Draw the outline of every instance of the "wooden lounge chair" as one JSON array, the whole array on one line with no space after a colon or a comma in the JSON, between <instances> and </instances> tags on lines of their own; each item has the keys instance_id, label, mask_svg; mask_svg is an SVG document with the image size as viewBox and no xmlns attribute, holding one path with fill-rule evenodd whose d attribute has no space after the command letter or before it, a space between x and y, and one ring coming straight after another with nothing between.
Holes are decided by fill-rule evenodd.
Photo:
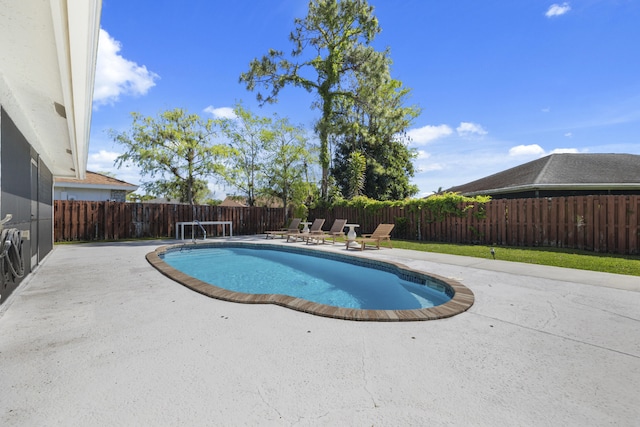
<instances>
[{"instance_id":1,"label":"wooden lounge chair","mask_svg":"<svg viewBox=\"0 0 640 427\"><path fill-rule=\"evenodd\" d=\"M317 235L322 232L322 226L326 219L315 219L309 229L309 232L287 233L287 241L288 243L290 238L294 238L294 243L299 238L304 241L313 235Z\"/></svg>"},{"instance_id":2,"label":"wooden lounge chair","mask_svg":"<svg viewBox=\"0 0 640 427\"><path fill-rule=\"evenodd\" d=\"M282 237L282 238L289 233L300 233L299 227L301 222L301 218L293 218L291 222L288 227L280 230L274 231L265 231L267 240L269 237L274 238L278 235Z\"/></svg>"},{"instance_id":3,"label":"wooden lounge chair","mask_svg":"<svg viewBox=\"0 0 640 427\"><path fill-rule=\"evenodd\" d=\"M329 231L322 231L315 236L311 236L306 240L308 245L311 241L311 243L325 243L326 239L332 239L332 244L334 244L337 237L344 236L344 228L347 222L347 219L335 219L333 225Z\"/></svg>"},{"instance_id":4,"label":"wooden lounge chair","mask_svg":"<svg viewBox=\"0 0 640 427\"><path fill-rule=\"evenodd\" d=\"M391 242L390 237L390 233L394 227L394 224L379 224L373 233L369 234L364 234L360 237L355 240L356 243L360 244L360 246L350 246L364 251L366 243L375 243L377 249L380 249L380 242L384 240ZM349 250L351 241L347 241L346 248Z\"/></svg>"}]
</instances>

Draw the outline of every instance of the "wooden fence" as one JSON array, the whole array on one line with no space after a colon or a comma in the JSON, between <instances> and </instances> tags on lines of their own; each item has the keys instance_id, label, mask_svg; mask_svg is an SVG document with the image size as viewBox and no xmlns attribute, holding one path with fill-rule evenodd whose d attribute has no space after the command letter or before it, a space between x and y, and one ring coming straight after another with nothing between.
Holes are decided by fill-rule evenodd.
<instances>
[{"instance_id":1,"label":"wooden fence","mask_svg":"<svg viewBox=\"0 0 640 427\"><path fill-rule=\"evenodd\" d=\"M582 249L597 252L625 254L640 254L640 214L640 196L576 196L533 199L500 199L492 200L484 206L486 213L483 219L478 219L479 207L473 207L464 218L450 217L438 221L430 211L395 207L372 211L354 208L312 209L309 218L325 218L330 225L335 218L346 218L350 222L359 224L358 233L371 233L379 223L395 223L392 237L410 240L493 245L534 247L538 246Z\"/></svg>"},{"instance_id":2,"label":"wooden fence","mask_svg":"<svg viewBox=\"0 0 640 427\"><path fill-rule=\"evenodd\" d=\"M325 218L325 228L329 228L335 218L346 218L349 222L359 224L358 234L372 232L379 223L395 223L392 238L409 240L511 246L576 248L605 253L640 254L640 196L579 196L532 199L492 200L484 206L485 216L479 220L479 206L470 209L464 217L448 217L440 220L430 211L395 207L372 211L354 208L311 209L308 219ZM54 201L54 241L87 240L105 240L148 237L171 238L175 236L175 222L190 221L194 218L192 207L184 205L71 201ZM204 221L233 221L234 235L260 234L269 229L278 229L284 225L284 210L276 208L239 208L204 206L196 206L195 218ZM206 226L208 236L222 235L222 226Z\"/></svg>"},{"instance_id":3,"label":"wooden fence","mask_svg":"<svg viewBox=\"0 0 640 427\"><path fill-rule=\"evenodd\" d=\"M133 203L77 201L68 201L56 200L54 204L54 241L101 240L112 240L149 237L166 238L175 237L175 222L191 221L195 218L201 221L233 221L233 235L246 235L262 233L267 230L278 229L284 225L284 209L258 207L246 208L211 206L196 206L195 211L188 205ZM222 235L222 225L205 225L207 236Z\"/></svg>"}]
</instances>

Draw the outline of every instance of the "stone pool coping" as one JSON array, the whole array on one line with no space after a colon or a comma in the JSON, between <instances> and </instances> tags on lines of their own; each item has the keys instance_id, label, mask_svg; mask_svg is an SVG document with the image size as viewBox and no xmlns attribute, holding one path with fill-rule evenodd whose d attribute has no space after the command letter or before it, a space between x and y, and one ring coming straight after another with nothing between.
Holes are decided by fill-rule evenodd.
<instances>
[{"instance_id":1,"label":"stone pool coping","mask_svg":"<svg viewBox=\"0 0 640 427\"><path fill-rule=\"evenodd\" d=\"M218 242L216 243L186 243L162 246L146 255L147 261L155 268L164 275L192 290L210 297L226 301L248 304L273 304L314 315L338 319L357 321L382 321L386 322L403 321L421 321L441 319L451 317L468 310L474 303L474 294L470 289L455 280L434 274L412 269L403 264L391 261L377 261L351 255L332 253L328 256L306 248L296 248L288 251L314 256L320 256L351 261L356 264L372 266L387 266L387 270L394 269L399 273L405 272L421 276L427 276L431 279L449 288L453 295L450 300L443 304L433 307L419 309L397 310L380 310L341 308L317 303L295 297L277 294L249 294L227 290L202 281L186 274L170 266L160 256L168 251L186 248L204 248L225 246L246 247L271 247L278 250L283 250L281 245L256 244L237 242Z\"/></svg>"}]
</instances>

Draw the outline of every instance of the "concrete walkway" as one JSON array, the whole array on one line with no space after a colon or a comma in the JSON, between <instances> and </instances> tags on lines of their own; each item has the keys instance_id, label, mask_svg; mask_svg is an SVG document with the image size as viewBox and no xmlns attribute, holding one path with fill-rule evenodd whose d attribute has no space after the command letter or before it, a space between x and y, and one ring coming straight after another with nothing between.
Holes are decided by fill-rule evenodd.
<instances>
[{"instance_id":1,"label":"concrete walkway","mask_svg":"<svg viewBox=\"0 0 640 427\"><path fill-rule=\"evenodd\" d=\"M167 241L58 246L0 309L0 425L13 426L316 425L394 426L415 425L533 426L640 425L640 278L400 250L366 251L352 255L397 261L414 268L459 280L473 291L477 300L469 311L448 319L427 322L389 323L354 322L318 317L272 305L244 305L210 299L173 282L147 264L144 255ZM317 249L343 251L342 247L328 245Z\"/></svg>"}]
</instances>

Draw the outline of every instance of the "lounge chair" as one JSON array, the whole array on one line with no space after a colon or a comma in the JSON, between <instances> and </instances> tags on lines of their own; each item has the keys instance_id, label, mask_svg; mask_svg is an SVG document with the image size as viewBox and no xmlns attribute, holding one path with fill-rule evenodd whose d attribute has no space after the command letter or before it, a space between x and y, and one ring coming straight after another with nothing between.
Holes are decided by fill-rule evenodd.
<instances>
[{"instance_id":1,"label":"lounge chair","mask_svg":"<svg viewBox=\"0 0 640 427\"><path fill-rule=\"evenodd\" d=\"M289 242L289 239L293 237L295 242L299 238L303 241L314 235L319 235L322 231L322 226L326 219L315 219L309 229L309 232L287 233L287 242Z\"/></svg>"},{"instance_id":2,"label":"lounge chair","mask_svg":"<svg viewBox=\"0 0 640 427\"><path fill-rule=\"evenodd\" d=\"M274 231L265 231L267 240L269 237L274 238L278 235L284 238L284 236L290 233L300 233L299 227L301 222L301 218L293 218L291 222L288 227L280 230Z\"/></svg>"},{"instance_id":3,"label":"lounge chair","mask_svg":"<svg viewBox=\"0 0 640 427\"><path fill-rule=\"evenodd\" d=\"M334 244L337 237L344 236L344 228L347 222L347 219L336 219L333 224L330 230L325 232L323 231L315 236L310 236L307 240L307 245L311 242L316 244L321 242L325 243L326 239L332 239L332 244Z\"/></svg>"},{"instance_id":4,"label":"lounge chair","mask_svg":"<svg viewBox=\"0 0 640 427\"><path fill-rule=\"evenodd\" d=\"M361 251L365 249L366 243L375 243L377 249L380 249L380 242L384 240L391 242L390 237L390 233L394 227L394 224L379 224L373 233L369 234L364 234L360 237L355 240L360 246L349 246L353 241L347 241L346 245L347 251L350 247L360 249Z\"/></svg>"}]
</instances>

